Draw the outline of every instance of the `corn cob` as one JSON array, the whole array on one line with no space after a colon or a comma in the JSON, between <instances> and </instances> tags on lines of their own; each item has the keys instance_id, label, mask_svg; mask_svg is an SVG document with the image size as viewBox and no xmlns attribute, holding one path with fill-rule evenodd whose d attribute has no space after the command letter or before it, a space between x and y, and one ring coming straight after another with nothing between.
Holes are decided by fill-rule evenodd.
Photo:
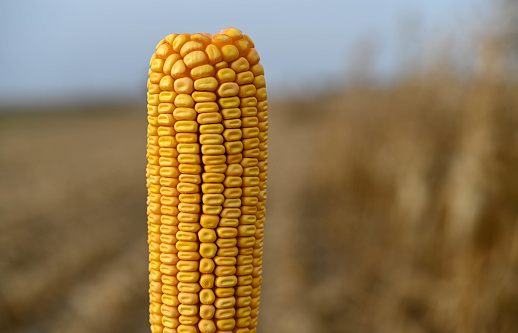
<instances>
[{"instance_id":1,"label":"corn cob","mask_svg":"<svg viewBox=\"0 0 518 333\"><path fill-rule=\"evenodd\" d=\"M252 333L256 332L260 301L265 208L266 195L268 108L263 68L252 40L238 29L230 28L218 34L172 34L159 42L151 59L148 83L148 122L147 159L149 271L150 319L151 331L168 333L217 332Z\"/></svg>"}]
</instances>

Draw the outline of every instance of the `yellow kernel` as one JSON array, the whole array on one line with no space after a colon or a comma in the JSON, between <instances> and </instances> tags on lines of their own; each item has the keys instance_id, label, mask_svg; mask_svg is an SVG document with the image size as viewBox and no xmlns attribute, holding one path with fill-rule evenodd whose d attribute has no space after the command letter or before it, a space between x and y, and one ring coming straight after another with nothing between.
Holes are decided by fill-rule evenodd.
<instances>
[{"instance_id":1,"label":"yellow kernel","mask_svg":"<svg viewBox=\"0 0 518 333\"><path fill-rule=\"evenodd\" d=\"M198 33L191 35L191 40L200 42L201 43L205 45L209 44L211 41L211 35L207 33Z\"/></svg>"},{"instance_id":2,"label":"yellow kernel","mask_svg":"<svg viewBox=\"0 0 518 333\"><path fill-rule=\"evenodd\" d=\"M175 80L174 84L174 88L177 93L182 94L188 94L190 95L194 90L194 83L192 79L188 77L186 77Z\"/></svg>"},{"instance_id":3,"label":"yellow kernel","mask_svg":"<svg viewBox=\"0 0 518 333\"><path fill-rule=\"evenodd\" d=\"M224 129L222 124L206 124L204 125L200 125L199 130L200 133L203 134L220 134L222 133ZM176 125L178 122L174 125L176 126Z\"/></svg>"},{"instance_id":4,"label":"yellow kernel","mask_svg":"<svg viewBox=\"0 0 518 333\"><path fill-rule=\"evenodd\" d=\"M168 35L165 39L168 43L172 45L174 40L178 35L179 34L172 34Z\"/></svg>"},{"instance_id":5,"label":"yellow kernel","mask_svg":"<svg viewBox=\"0 0 518 333\"><path fill-rule=\"evenodd\" d=\"M260 130L260 131L264 132L268 130L269 126L269 123L266 121L262 122L259 122L257 126Z\"/></svg>"},{"instance_id":6,"label":"yellow kernel","mask_svg":"<svg viewBox=\"0 0 518 333\"><path fill-rule=\"evenodd\" d=\"M194 305L198 303L199 299L199 298L197 293L184 293L180 292L178 295L178 300L183 304L190 304Z\"/></svg>"},{"instance_id":7,"label":"yellow kernel","mask_svg":"<svg viewBox=\"0 0 518 333\"><path fill-rule=\"evenodd\" d=\"M254 74L250 71L245 71L240 73L239 72L236 76L236 80L234 81L240 85L248 84L253 82L254 78Z\"/></svg>"},{"instance_id":8,"label":"yellow kernel","mask_svg":"<svg viewBox=\"0 0 518 333\"><path fill-rule=\"evenodd\" d=\"M150 82L156 84L160 82L160 81L164 76L164 74L162 73L152 72L150 75Z\"/></svg>"},{"instance_id":9,"label":"yellow kernel","mask_svg":"<svg viewBox=\"0 0 518 333\"><path fill-rule=\"evenodd\" d=\"M224 196L227 198L240 198L242 194L242 189L240 188L226 188L224 192Z\"/></svg>"},{"instance_id":10,"label":"yellow kernel","mask_svg":"<svg viewBox=\"0 0 518 333\"><path fill-rule=\"evenodd\" d=\"M173 80L171 76L167 75L167 76L162 77L159 83L159 88L166 91L171 90L173 90Z\"/></svg>"},{"instance_id":11,"label":"yellow kernel","mask_svg":"<svg viewBox=\"0 0 518 333\"><path fill-rule=\"evenodd\" d=\"M179 154L177 159L178 163L187 164L199 164L201 163L201 159L199 155L197 154Z\"/></svg>"},{"instance_id":12,"label":"yellow kernel","mask_svg":"<svg viewBox=\"0 0 518 333\"><path fill-rule=\"evenodd\" d=\"M243 150L243 143L240 141L233 141L229 142L225 142L224 144L228 155L229 154L238 154L242 152Z\"/></svg>"},{"instance_id":13,"label":"yellow kernel","mask_svg":"<svg viewBox=\"0 0 518 333\"><path fill-rule=\"evenodd\" d=\"M256 89L254 85L253 84L249 84L247 85L239 86L239 97L247 97L254 96L256 93Z\"/></svg>"},{"instance_id":14,"label":"yellow kernel","mask_svg":"<svg viewBox=\"0 0 518 333\"><path fill-rule=\"evenodd\" d=\"M175 52L180 53L180 51L184 44L190 41L190 34L186 33L182 34L177 36L176 37L173 42L172 47Z\"/></svg>"},{"instance_id":15,"label":"yellow kernel","mask_svg":"<svg viewBox=\"0 0 518 333\"><path fill-rule=\"evenodd\" d=\"M195 120L197 115L196 111L192 108L188 108L181 107L174 109L173 114L174 118L179 121L182 120Z\"/></svg>"},{"instance_id":16,"label":"yellow kernel","mask_svg":"<svg viewBox=\"0 0 518 333\"><path fill-rule=\"evenodd\" d=\"M225 266L232 266L236 265L237 262L236 257L220 257L218 256L214 258L214 261L216 265ZM230 229L234 229L236 228L232 228ZM224 297L226 296L221 296Z\"/></svg>"},{"instance_id":17,"label":"yellow kernel","mask_svg":"<svg viewBox=\"0 0 518 333\"><path fill-rule=\"evenodd\" d=\"M203 258L212 258L215 256L218 249L215 243L203 243L201 244L200 245L199 252Z\"/></svg>"},{"instance_id":18,"label":"yellow kernel","mask_svg":"<svg viewBox=\"0 0 518 333\"><path fill-rule=\"evenodd\" d=\"M176 139L178 143L196 143L197 141L197 134L195 133L177 133L175 136Z\"/></svg>"},{"instance_id":19,"label":"yellow kernel","mask_svg":"<svg viewBox=\"0 0 518 333\"><path fill-rule=\"evenodd\" d=\"M202 145L202 154L207 155L224 155L225 153L225 146L221 145Z\"/></svg>"},{"instance_id":20,"label":"yellow kernel","mask_svg":"<svg viewBox=\"0 0 518 333\"><path fill-rule=\"evenodd\" d=\"M201 210L199 205L197 204L183 203L183 202L178 204L178 210L182 212L191 213L200 213Z\"/></svg>"},{"instance_id":21,"label":"yellow kernel","mask_svg":"<svg viewBox=\"0 0 518 333\"><path fill-rule=\"evenodd\" d=\"M247 138L247 139L242 140L244 149L251 149L256 148L258 147L260 142L258 138Z\"/></svg>"},{"instance_id":22,"label":"yellow kernel","mask_svg":"<svg viewBox=\"0 0 518 333\"><path fill-rule=\"evenodd\" d=\"M220 63L223 58L222 54L220 50L216 45L211 44L206 47L205 52L207 54L209 63L211 64Z\"/></svg>"},{"instance_id":23,"label":"yellow kernel","mask_svg":"<svg viewBox=\"0 0 518 333\"><path fill-rule=\"evenodd\" d=\"M204 228L202 228L198 233L199 241L205 243L211 243L215 242L217 237L214 229Z\"/></svg>"},{"instance_id":24,"label":"yellow kernel","mask_svg":"<svg viewBox=\"0 0 518 333\"><path fill-rule=\"evenodd\" d=\"M172 103L160 103L158 106L158 112L161 113L172 113L175 108L174 104Z\"/></svg>"},{"instance_id":25,"label":"yellow kernel","mask_svg":"<svg viewBox=\"0 0 518 333\"><path fill-rule=\"evenodd\" d=\"M190 183L180 182L179 184L178 182L177 188L180 193L198 193L199 191L199 186L195 184Z\"/></svg>"},{"instance_id":26,"label":"yellow kernel","mask_svg":"<svg viewBox=\"0 0 518 333\"><path fill-rule=\"evenodd\" d=\"M200 174L202 171L202 167L201 165L185 164L180 164L178 167L181 173L196 174Z\"/></svg>"},{"instance_id":27,"label":"yellow kernel","mask_svg":"<svg viewBox=\"0 0 518 333\"><path fill-rule=\"evenodd\" d=\"M263 112L268 111L268 102L266 101L260 101L262 102L258 102L257 107L259 112Z\"/></svg>"},{"instance_id":28,"label":"yellow kernel","mask_svg":"<svg viewBox=\"0 0 518 333\"><path fill-rule=\"evenodd\" d=\"M170 275L174 275L178 273L178 270L175 265L169 265L162 263L160 267L160 271L164 274ZM162 247L164 246L161 246L161 250L162 252ZM163 243L162 245L164 245Z\"/></svg>"},{"instance_id":29,"label":"yellow kernel","mask_svg":"<svg viewBox=\"0 0 518 333\"><path fill-rule=\"evenodd\" d=\"M197 305L181 304L178 307L178 311L181 315L186 316L195 316L198 312L198 307Z\"/></svg>"},{"instance_id":30,"label":"yellow kernel","mask_svg":"<svg viewBox=\"0 0 518 333\"><path fill-rule=\"evenodd\" d=\"M244 57L241 57L236 60L232 62L230 66L236 73L248 71L250 67L249 63L248 62Z\"/></svg>"},{"instance_id":31,"label":"yellow kernel","mask_svg":"<svg viewBox=\"0 0 518 333\"><path fill-rule=\"evenodd\" d=\"M173 117L169 114L160 114L157 118L158 124L163 125L170 125L174 124L175 121Z\"/></svg>"},{"instance_id":32,"label":"yellow kernel","mask_svg":"<svg viewBox=\"0 0 518 333\"><path fill-rule=\"evenodd\" d=\"M256 49L255 48L251 48L246 55L246 58L251 66L255 65L260 62L260 57Z\"/></svg>"},{"instance_id":33,"label":"yellow kernel","mask_svg":"<svg viewBox=\"0 0 518 333\"><path fill-rule=\"evenodd\" d=\"M224 181L225 188L226 187L240 187L242 184L242 179L239 177L231 176L227 176Z\"/></svg>"},{"instance_id":34,"label":"yellow kernel","mask_svg":"<svg viewBox=\"0 0 518 333\"><path fill-rule=\"evenodd\" d=\"M232 307L231 308L217 309L215 313L215 317L218 319L220 319L233 318L235 315L235 309L236 308ZM216 291L219 294L225 294L225 291L220 289L230 289L228 288L217 288ZM221 296L219 297L223 297L225 296Z\"/></svg>"},{"instance_id":35,"label":"yellow kernel","mask_svg":"<svg viewBox=\"0 0 518 333\"><path fill-rule=\"evenodd\" d=\"M257 89L256 97L258 101L265 101L267 99L267 95L266 88L261 88Z\"/></svg>"},{"instance_id":36,"label":"yellow kernel","mask_svg":"<svg viewBox=\"0 0 518 333\"><path fill-rule=\"evenodd\" d=\"M223 135L226 141L235 141L240 140L242 136L242 132L241 129L226 129L223 133Z\"/></svg>"},{"instance_id":37,"label":"yellow kernel","mask_svg":"<svg viewBox=\"0 0 518 333\"><path fill-rule=\"evenodd\" d=\"M214 321L207 319L202 319L198 324L198 328L199 328L201 332L208 333L212 333L216 332L216 326L214 322ZM201 296L200 294L200 298L201 300ZM209 304L211 303L207 303L205 304ZM204 303L203 300L202 303Z\"/></svg>"},{"instance_id":38,"label":"yellow kernel","mask_svg":"<svg viewBox=\"0 0 518 333\"><path fill-rule=\"evenodd\" d=\"M250 47L249 44L248 40L244 39L239 39L234 42L234 44L237 48L240 54L241 55L243 56L247 54Z\"/></svg>"},{"instance_id":39,"label":"yellow kernel","mask_svg":"<svg viewBox=\"0 0 518 333\"><path fill-rule=\"evenodd\" d=\"M222 68L217 71L216 76L217 78L220 83L229 82L233 82L236 78L236 74L234 70L230 68Z\"/></svg>"},{"instance_id":40,"label":"yellow kernel","mask_svg":"<svg viewBox=\"0 0 518 333\"><path fill-rule=\"evenodd\" d=\"M151 66L150 66L152 71L157 72L163 72L164 60L165 59L161 59L157 58L152 61Z\"/></svg>"},{"instance_id":41,"label":"yellow kernel","mask_svg":"<svg viewBox=\"0 0 518 333\"><path fill-rule=\"evenodd\" d=\"M206 113L215 112L219 111L219 107L217 103L215 102L200 102L195 104L195 110L199 113Z\"/></svg>"},{"instance_id":42,"label":"yellow kernel","mask_svg":"<svg viewBox=\"0 0 518 333\"><path fill-rule=\"evenodd\" d=\"M243 172L243 168L241 165L237 164L232 164L228 166L227 173L226 171L227 176L237 176L235 177L241 176Z\"/></svg>"},{"instance_id":43,"label":"yellow kernel","mask_svg":"<svg viewBox=\"0 0 518 333\"><path fill-rule=\"evenodd\" d=\"M241 117L241 110L238 108L231 108L227 109L222 109L221 112L224 119L235 119Z\"/></svg>"},{"instance_id":44,"label":"yellow kernel","mask_svg":"<svg viewBox=\"0 0 518 333\"><path fill-rule=\"evenodd\" d=\"M228 28L222 31L221 30L221 34L224 34L232 38L232 40L237 40L242 38L243 36L241 30L231 27L233 28Z\"/></svg>"},{"instance_id":45,"label":"yellow kernel","mask_svg":"<svg viewBox=\"0 0 518 333\"><path fill-rule=\"evenodd\" d=\"M204 64L193 68L190 73L192 78L196 80L202 78L207 77L211 77L214 75L215 71L214 67L208 64Z\"/></svg>"},{"instance_id":46,"label":"yellow kernel","mask_svg":"<svg viewBox=\"0 0 518 333\"><path fill-rule=\"evenodd\" d=\"M173 66L177 61L181 59L181 56L178 54L174 53L174 54L169 55L165 61L163 66L163 70L164 74L170 74Z\"/></svg>"},{"instance_id":47,"label":"yellow kernel","mask_svg":"<svg viewBox=\"0 0 518 333\"><path fill-rule=\"evenodd\" d=\"M224 141L224 139L222 135L218 134L203 134L201 135L200 136L200 143L203 144L222 144Z\"/></svg>"},{"instance_id":48,"label":"yellow kernel","mask_svg":"<svg viewBox=\"0 0 518 333\"><path fill-rule=\"evenodd\" d=\"M163 302L162 309L162 313L163 313L168 316L170 315L173 316L177 315L178 313L177 309L171 307L176 307L180 304L179 303L177 296L169 295L165 294L161 296L161 301Z\"/></svg>"},{"instance_id":49,"label":"yellow kernel","mask_svg":"<svg viewBox=\"0 0 518 333\"><path fill-rule=\"evenodd\" d=\"M206 183L202 184L202 192L205 193L215 194L219 194L223 192L224 188L222 184L210 183Z\"/></svg>"},{"instance_id":50,"label":"yellow kernel","mask_svg":"<svg viewBox=\"0 0 518 333\"><path fill-rule=\"evenodd\" d=\"M178 162L176 159L167 157L160 157L159 160L160 166L178 166Z\"/></svg>"},{"instance_id":51,"label":"yellow kernel","mask_svg":"<svg viewBox=\"0 0 518 333\"><path fill-rule=\"evenodd\" d=\"M175 245L179 252L180 251L197 251L199 246L197 242L187 241L178 241Z\"/></svg>"},{"instance_id":52,"label":"yellow kernel","mask_svg":"<svg viewBox=\"0 0 518 333\"><path fill-rule=\"evenodd\" d=\"M225 109L230 108L235 108L240 106L241 100L239 97L235 96L233 97L220 98L219 101L218 100L220 106Z\"/></svg>"},{"instance_id":53,"label":"yellow kernel","mask_svg":"<svg viewBox=\"0 0 518 333\"><path fill-rule=\"evenodd\" d=\"M172 52L173 54L173 49L170 44L164 43L157 48L156 53L156 57L162 59L166 59Z\"/></svg>"},{"instance_id":54,"label":"yellow kernel","mask_svg":"<svg viewBox=\"0 0 518 333\"><path fill-rule=\"evenodd\" d=\"M171 70L171 76L176 79L184 77L188 77L190 72L189 68L186 66L183 60L179 60L174 63L174 64Z\"/></svg>"},{"instance_id":55,"label":"yellow kernel","mask_svg":"<svg viewBox=\"0 0 518 333\"><path fill-rule=\"evenodd\" d=\"M243 107L242 109L241 107L242 117L256 116L258 111L256 107Z\"/></svg>"},{"instance_id":56,"label":"yellow kernel","mask_svg":"<svg viewBox=\"0 0 518 333\"><path fill-rule=\"evenodd\" d=\"M254 86L258 89L260 88L264 88L266 85L264 75L260 75L256 77L255 76L253 82Z\"/></svg>"},{"instance_id":57,"label":"yellow kernel","mask_svg":"<svg viewBox=\"0 0 518 333\"><path fill-rule=\"evenodd\" d=\"M237 284L237 277L235 276L223 276L221 277L217 277L215 281L215 285L220 288L233 287Z\"/></svg>"},{"instance_id":58,"label":"yellow kernel","mask_svg":"<svg viewBox=\"0 0 518 333\"><path fill-rule=\"evenodd\" d=\"M216 300L214 304L216 308L229 308L233 307L236 303L236 301L235 297L231 296L232 297L219 298ZM219 276L217 279L216 277L216 281L218 280ZM231 276L234 277L235 279L235 276ZM216 283L217 286L217 281Z\"/></svg>"},{"instance_id":59,"label":"yellow kernel","mask_svg":"<svg viewBox=\"0 0 518 333\"><path fill-rule=\"evenodd\" d=\"M243 97L245 98L241 98L240 102L240 106L241 108L246 107L255 107L257 104L257 99L254 97Z\"/></svg>"},{"instance_id":60,"label":"yellow kernel","mask_svg":"<svg viewBox=\"0 0 518 333\"><path fill-rule=\"evenodd\" d=\"M179 174L179 170L175 167L161 167L160 170L160 175L164 177L177 177Z\"/></svg>"},{"instance_id":61,"label":"yellow kernel","mask_svg":"<svg viewBox=\"0 0 518 333\"><path fill-rule=\"evenodd\" d=\"M243 128L244 127L253 127L258 126L259 122L257 117L244 117L242 118L241 119Z\"/></svg>"},{"instance_id":62,"label":"yellow kernel","mask_svg":"<svg viewBox=\"0 0 518 333\"><path fill-rule=\"evenodd\" d=\"M195 102L191 96L192 95L186 94L179 94L175 97L174 102L175 106L178 107L183 107L190 108L194 107Z\"/></svg>"},{"instance_id":63,"label":"yellow kernel","mask_svg":"<svg viewBox=\"0 0 518 333\"><path fill-rule=\"evenodd\" d=\"M184 272L188 272L197 271L198 269L198 262L196 261L192 261L180 260L176 265L178 270Z\"/></svg>"},{"instance_id":64,"label":"yellow kernel","mask_svg":"<svg viewBox=\"0 0 518 333\"><path fill-rule=\"evenodd\" d=\"M148 86L148 92L149 94L153 94L160 93L160 89L158 84L151 84L151 82Z\"/></svg>"},{"instance_id":65,"label":"yellow kernel","mask_svg":"<svg viewBox=\"0 0 518 333\"><path fill-rule=\"evenodd\" d=\"M216 165L207 165L205 166L205 170L206 172L215 173L225 173L225 172L227 169L227 165L225 164L218 164Z\"/></svg>"},{"instance_id":66,"label":"yellow kernel","mask_svg":"<svg viewBox=\"0 0 518 333\"><path fill-rule=\"evenodd\" d=\"M193 68L197 66L200 66L208 63L208 59L206 55L203 51L195 51L186 55L184 59L184 62L187 67L192 69Z\"/></svg>"},{"instance_id":67,"label":"yellow kernel","mask_svg":"<svg viewBox=\"0 0 518 333\"><path fill-rule=\"evenodd\" d=\"M202 176L204 182L207 183L220 183L224 181L225 177L224 175L216 173L212 173L204 172Z\"/></svg>"},{"instance_id":68,"label":"yellow kernel","mask_svg":"<svg viewBox=\"0 0 518 333\"><path fill-rule=\"evenodd\" d=\"M215 307L212 305L201 305L199 310L200 316L201 318L206 319L211 319L214 317L215 311ZM201 327L200 328L201 330Z\"/></svg>"},{"instance_id":69,"label":"yellow kernel","mask_svg":"<svg viewBox=\"0 0 518 333\"><path fill-rule=\"evenodd\" d=\"M228 276L235 275L237 270L235 266L217 266L215 270L215 275L219 277L222 276Z\"/></svg>"},{"instance_id":70,"label":"yellow kernel","mask_svg":"<svg viewBox=\"0 0 518 333\"><path fill-rule=\"evenodd\" d=\"M204 204L217 206L215 205L221 205L224 201L225 197L221 194L204 194L202 199Z\"/></svg>"},{"instance_id":71,"label":"yellow kernel","mask_svg":"<svg viewBox=\"0 0 518 333\"><path fill-rule=\"evenodd\" d=\"M155 106L159 104L159 95L157 94L148 94L148 104L151 105Z\"/></svg>"},{"instance_id":72,"label":"yellow kernel","mask_svg":"<svg viewBox=\"0 0 518 333\"><path fill-rule=\"evenodd\" d=\"M182 46L180 50L180 55L185 58L186 56L192 52L197 51L203 50L204 47L203 44L197 41L193 41L192 40L185 42Z\"/></svg>"},{"instance_id":73,"label":"yellow kernel","mask_svg":"<svg viewBox=\"0 0 518 333\"><path fill-rule=\"evenodd\" d=\"M203 155L202 158L202 162L206 165L215 165L219 164L226 163L226 155Z\"/></svg>"},{"instance_id":74,"label":"yellow kernel","mask_svg":"<svg viewBox=\"0 0 518 333\"><path fill-rule=\"evenodd\" d=\"M253 65L250 69L254 75L255 76L264 75L264 70L263 66L259 63L258 63L254 65Z\"/></svg>"},{"instance_id":75,"label":"yellow kernel","mask_svg":"<svg viewBox=\"0 0 518 333\"><path fill-rule=\"evenodd\" d=\"M209 258L203 258L200 260L199 269L201 273L212 273L215 268L215 264L213 260Z\"/></svg>"},{"instance_id":76,"label":"yellow kernel","mask_svg":"<svg viewBox=\"0 0 518 333\"><path fill-rule=\"evenodd\" d=\"M215 123L219 123L222 121L222 117L220 113L218 112L212 112L208 113L202 113L198 114L197 120L199 124L206 124Z\"/></svg>"},{"instance_id":77,"label":"yellow kernel","mask_svg":"<svg viewBox=\"0 0 518 333\"><path fill-rule=\"evenodd\" d=\"M217 100L217 97L215 93L211 92L200 91L196 91L192 93L192 97L197 103L204 102L212 102Z\"/></svg>"},{"instance_id":78,"label":"yellow kernel","mask_svg":"<svg viewBox=\"0 0 518 333\"><path fill-rule=\"evenodd\" d=\"M236 46L232 45L224 45L221 49L221 53L224 61L229 62L231 62L239 58L239 52Z\"/></svg>"},{"instance_id":79,"label":"yellow kernel","mask_svg":"<svg viewBox=\"0 0 518 333\"><path fill-rule=\"evenodd\" d=\"M219 217L217 216L206 215L202 215L200 219L200 223L203 227L208 228L214 228L218 225L219 221Z\"/></svg>"},{"instance_id":80,"label":"yellow kernel","mask_svg":"<svg viewBox=\"0 0 518 333\"><path fill-rule=\"evenodd\" d=\"M238 84L234 82L225 82L220 85L217 91L218 95L221 97L226 97L235 96L239 94L240 88Z\"/></svg>"},{"instance_id":81,"label":"yellow kernel","mask_svg":"<svg viewBox=\"0 0 518 333\"><path fill-rule=\"evenodd\" d=\"M183 120L181 121L177 121L174 125L174 127L175 131L180 132L197 132L198 130L198 123L195 121L189 121Z\"/></svg>"},{"instance_id":82,"label":"yellow kernel","mask_svg":"<svg viewBox=\"0 0 518 333\"><path fill-rule=\"evenodd\" d=\"M214 91L218 88L218 84L217 80L213 77L209 77L205 78L197 79L194 83L194 88L199 91Z\"/></svg>"},{"instance_id":83,"label":"yellow kernel","mask_svg":"<svg viewBox=\"0 0 518 333\"><path fill-rule=\"evenodd\" d=\"M174 135L175 133L173 128L169 126L159 126L157 130L157 134L160 136Z\"/></svg>"},{"instance_id":84,"label":"yellow kernel","mask_svg":"<svg viewBox=\"0 0 518 333\"><path fill-rule=\"evenodd\" d=\"M224 34L214 34L211 39L212 43L218 46L219 47L221 47L225 45L229 45L233 43L232 38Z\"/></svg>"},{"instance_id":85,"label":"yellow kernel","mask_svg":"<svg viewBox=\"0 0 518 333\"><path fill-rule=\"evenodd\" d=\"M177 95L174 91L162 91L161 93L160 91L159 98L160 102L169 102L169 103L173 102Z\"/></svg>"},{"instance_id":86,"label":"yellow kernel","mask_svg":"<svg viewBox=\"0 0 518 333\"><path fill-rule=\"evenodd\" d=\"M215 276L214 274L203 274L200 279L200 284L202 288L204 288L208 289L213 287L214 286ZM204 243L207 244L209 243Z\"/></svg>"}]
</instances>

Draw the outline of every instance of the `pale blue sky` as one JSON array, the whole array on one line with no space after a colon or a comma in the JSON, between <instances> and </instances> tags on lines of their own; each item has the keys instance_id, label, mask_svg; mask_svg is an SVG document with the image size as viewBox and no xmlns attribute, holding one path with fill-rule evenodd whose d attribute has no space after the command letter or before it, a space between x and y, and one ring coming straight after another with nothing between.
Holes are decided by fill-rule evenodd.
<instances>
[{"instance_id":1,"label":"pale blue sky","mask_svg":"<svg viewBox=\"0 0 518 333\"><path fill-rule=\"evenodd\" d=\"M312 0L210 1L196 1L60 0L1 0L0 5L0 106L76 98L102 98L127 95L137 98L144 96L149 59L157 42L170 33L187 32L218 32L227 27L238 27L253 38L260 53L266 70L267 84L278 91L301 82L320 84L330 78L342 76L351 60L354 48L364 39L375 41L379 55L379 72L386 75L400 65L399 59L407 52L411 53L420 48L423 41L438 32L459 31L482 8L479 0L372 0L316 1ZM402 22L413 22L409 27Z\"/></svg>"}]
</instances>

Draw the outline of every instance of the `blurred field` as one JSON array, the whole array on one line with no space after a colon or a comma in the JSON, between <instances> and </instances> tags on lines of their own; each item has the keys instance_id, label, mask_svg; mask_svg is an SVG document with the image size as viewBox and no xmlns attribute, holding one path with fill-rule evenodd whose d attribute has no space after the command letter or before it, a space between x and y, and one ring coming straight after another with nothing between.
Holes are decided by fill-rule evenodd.
<instances>
[{"instance_id":1,"label":"blurred field","mask_svg":"<svg viewBox=\"0 0 518 333\"><path fill-rule=\"evenodd\" d=\"M269 175L269 197L265 245L263 298L261 303L260 332L304 333L309 332L518 332L518 153L518 97L515 83L480 76L466 81L436 74L401 82L385 88L354 86L322 96L270 102ZM145 203L145 107L0 114L0 323L0 332L147 332L147 257Z\"/></svg>"}]
</instances>

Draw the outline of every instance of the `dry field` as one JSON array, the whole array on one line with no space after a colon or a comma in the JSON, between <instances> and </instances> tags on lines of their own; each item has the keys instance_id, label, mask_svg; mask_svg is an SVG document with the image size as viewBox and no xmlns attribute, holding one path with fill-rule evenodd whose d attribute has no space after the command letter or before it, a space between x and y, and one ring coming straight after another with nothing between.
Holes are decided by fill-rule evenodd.
<instances>
[{"instance_id":1,"label":"dry field","mask_svg":"<svg viewBox=\"0 0 518 333\"><path fill-rule=\"evenodd\" d=\"M447 76L405 81L387 88L354 87L311 98L270 102L269 183L264 262L264 276L259 333L360 333L364 332L445 333L518 332L518 98L516 85L482 78L465 82ZM0 332L147 333L147 231L145 211L145 105L126 108L0 114Z\"/></svg>"}]
</instances>

